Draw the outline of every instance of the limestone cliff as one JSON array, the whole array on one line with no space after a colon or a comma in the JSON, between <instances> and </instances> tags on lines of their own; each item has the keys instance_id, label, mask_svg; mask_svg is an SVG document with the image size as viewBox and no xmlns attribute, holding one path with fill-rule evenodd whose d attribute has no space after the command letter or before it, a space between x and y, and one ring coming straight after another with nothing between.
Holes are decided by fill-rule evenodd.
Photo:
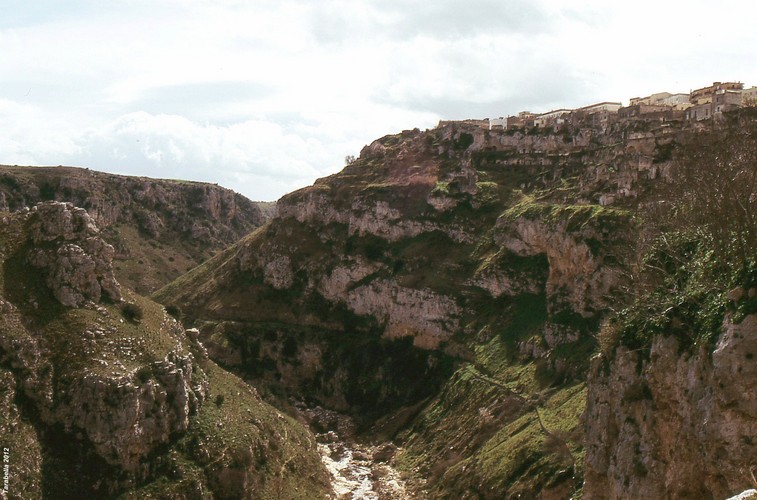
<instances>
[{"instance_id":1,"label":"limestone cliff","mask_svg":"<svg viewBox=\"0 0 757 500\"><path fill-rule=\"evenodd\" d=\"M10 455L9 498L110 498L116 496L191 498L309 497L307 492L325 494L330 490L311 435L303 427L261 401L256 392L209 360L203 346L160 306L123 287L113 278L112 248L100 238L98 229L85 210L65 203L45 202L23 211L1 214L0 235L0 391L3 413L0 417L0 441Z\"/></svg>"},{"instance_id":2,"label":"limestone cliff","mask_svg":"<svg viewBox=\"0 0 757 500\"><path fill-rule=\"evenodd\" d=\"M754 474L757 451L753 438L757 435L757 364L753 361L757 348L757 315L752 314L735 325L728 317L713 352L705 345L693 351L682 349L680 341L674 336L655 336L648 353L620 347L611 358L597 357L592 362L585 420L586 427L585 498L725 498L754 485Z\"/></svg>"},{"instance_id":3,"label":"limestone cliff","mask_svg":"<svg viewBox=\"0 0 757 500\"><path fill-rule=\"evenodd\" d=\"M64 201L83 208L100 229L100 236L115 249L115 274L122 283L140 293L151 292L233 243L262 224L267 218L260 207L269 211L265 204L255 203L228 189L205 183L165 180L109 174L81 168L65 167L22 167L0 166L0 211L12 211L33 206L42 201Z\"/></svg>"},{"instance_id":4,"label":"limestone cliff","mask_svg":"<svg viewBox=\"0 0 757 500\"><path fill-rule=\"evenodd\" d=\"M757 347L757 225L753 215L757 210L754 187L757 183L757 112L748 109L731 115L688 138L679 149L672 184L661 186L662 196L647 206L645 241L638 263L632 271L633 285L598 335L602 353L593 359L587 383L585 482L584 495L589 498L727 498L755 485L757 414L754 353Z\"/></svg>"}]
</instances>

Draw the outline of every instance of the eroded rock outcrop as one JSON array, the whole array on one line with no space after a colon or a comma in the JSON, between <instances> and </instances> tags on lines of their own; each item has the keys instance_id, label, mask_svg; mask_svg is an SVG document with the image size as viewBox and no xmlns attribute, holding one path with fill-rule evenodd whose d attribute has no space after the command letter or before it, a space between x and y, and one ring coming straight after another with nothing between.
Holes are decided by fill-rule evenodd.
<instances>
[{"instance_id":1,"label":"eroded rock outcrop","mask_svg":"<svg viewBox=\"0 0 757 500\"><path fill-rule=\"evenodd\" d=\"M585 419L587 446L584 494L586 498L724 498L750 487L757 454L754 438L757 434L757 364L754 360L757 349L757 315L750 315L736 325L727 318L714 352L705 347L690 351L682 348L679 340L671 336L655 336L648 354L619 347L612 358L598 357L592 361Z\"/></svg>"},{"instance_id":2,"label":"eroded rock outcrop","mask_svg":"<svg viewBox=\"0 0 757 500\"><path fill-rule=\"evenodd\" d=\"M31 212L29 229L31 242L34 246L27 257L29 264L44 271L46 277L46 282L58 301L67 306L78 307L88 300L97 303L104 296L113 301L121 301L120 286L113 275L112 262L115 249L98 236L99 231L85 210L73 207L71 203L45 202L34 207Z\"/></svg>"},{"instance_id":3,"label":"eroded rock outcrop","mask_svg":"<svg viewBox=\"0 0 757 500\"><path fill-rule=\"evenodd\" d=\"M66 392L58 395L55 407L51 412L51 424L59 422L67 432L85 435L98 455L126 472L137 472L142 460L159 446L168 443L172 437L188 430L190 416L197 413L209 390L206 376L196 364L191 354L179 351L168 352L165 359L151 363L132 372L121 375L108 375L94 371L86 374Z\"/></svg>"},{"instance_id":4,"label":"eroded rock outcrop","mask_svg":"<svg viewBox=\"0 0 757 500\"><path fill-rule=\"evenodd\" d=\"M518 256L546 255L549 269L545 290L550 300L550 307L555 311L566 308L588 318L605 309L612 298L612 289L619 284L619 267L605 263L599 252L606 253L609 245L620 246L624 236L620 233L610 234L607 228L602 228L600 224L588 224L578 229L569 230L569 220L561 220L552 224L542 219L530 219L523 216L514 220L500 219L495 227L494 241ZM592 251L591 244L596 248Z\"/></svg>"}]
</instances>

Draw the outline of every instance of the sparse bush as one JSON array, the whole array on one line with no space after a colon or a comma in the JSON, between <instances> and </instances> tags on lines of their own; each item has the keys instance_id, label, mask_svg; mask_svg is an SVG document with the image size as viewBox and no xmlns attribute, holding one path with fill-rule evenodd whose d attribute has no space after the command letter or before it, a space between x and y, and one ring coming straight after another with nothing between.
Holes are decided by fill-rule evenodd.
<instances>
[{"instance_id":1,"label":"sparse bush","mask_svg":"<svg viewBox=\"0 0 757 500\"><path fill-rule=\"evenodd\" d=\"M152 376L152 371L151 367L147 366L143 366L137 370L136 375L137 379L142 383L146 383Z\"/></svg>"},{"instance_id":2,"label":"sparse bush","mask_svg":"<svg viewBox=\"0 0 757 500\"><path fill-rule=\"evenodd\" d=\"M143 317L143 309L138 305L134 303L124 303L121 307L121 313L123 317L129 321L134 322L139 322Z\"/></svg>"},{"instance_id":3,"label":"sparse bush","mask_svg":"<svg viewBox=\"0 0 757 500\"><path fill-rule=\"evenodd\" d=\"M671 174L671 182L661 192L659 202L652 205L647 217L661 232L686 231L715 252L715 257L723 263L735 267L745 267L754 256L753 251L757 246L757 197L753 196L757 189L757 116L753 113L738 113L727 117L724 122L715 124L712 129L695 135L680 145Z\"/></svg>"},{"instance_id":4,"label":"sparse bush","mask_svg":"<svg viewBox=\"0 0 757 500\"><path fill-rule=\"evenodd\" d=\"M178 320L181 320L182 315L182 311L181 310L178 306L174 305L169 305L165 307L167 314Z\"/></svg>"},{"instance_id":5,"label":"sparse bush","mask_svg":"<svg viewBox=\"0 0 757 500\"><path fill-rule=\"evenodd\" d=\"M612 354L619 341L621 328L615 318L612 320L606 320L601 325L597 336L599 349L602 354L609 356Z\"/></svg>"}]
</instances>

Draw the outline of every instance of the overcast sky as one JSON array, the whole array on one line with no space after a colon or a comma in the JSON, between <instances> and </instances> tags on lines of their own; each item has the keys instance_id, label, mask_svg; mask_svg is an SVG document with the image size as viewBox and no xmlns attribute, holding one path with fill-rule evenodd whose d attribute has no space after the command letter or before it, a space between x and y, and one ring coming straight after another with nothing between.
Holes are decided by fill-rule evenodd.
<instances>
[{"instance_id":1,"label":"overcast sky","mask_svg":"<svg viewBox=\"0 0 757 500\"><path fill-rule=\"evenodd\" d=\"M609 100L627 103L629 98L660 91L685 92L719 81L738 81L757 86L757 1L745 1L465 0L0 0L0 163L26 165L75 165L110 172L221 183L255 200L271 200L343 168L345 155L358 155L361 147L384 135L412 128L433 128L439 120L505 116L525 109L539 112Z\"/></svg>"}]
</instances>

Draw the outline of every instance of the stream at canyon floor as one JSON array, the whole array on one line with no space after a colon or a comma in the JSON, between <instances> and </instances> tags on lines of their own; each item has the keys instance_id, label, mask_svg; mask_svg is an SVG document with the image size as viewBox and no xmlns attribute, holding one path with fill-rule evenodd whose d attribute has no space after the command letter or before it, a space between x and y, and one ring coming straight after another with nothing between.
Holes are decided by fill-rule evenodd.
<instances>
[{"instance_id":1,"label":"stream at canyon floor","mask_svg":"<svg viewBox=\"0 0 757 500\"><path fill-rule=\"evenodd\" d=\"M402 500L412 498L401 475L391 464L391 460L399 449L391 443L373 444L360 443L356 441L356 427L351 418L345 415L318 407L307 407L299 403L296 407L314 431L318 444L318 449L323 462L330 474L336 499L343 500Z\"/></svg>"}]
</instances>

